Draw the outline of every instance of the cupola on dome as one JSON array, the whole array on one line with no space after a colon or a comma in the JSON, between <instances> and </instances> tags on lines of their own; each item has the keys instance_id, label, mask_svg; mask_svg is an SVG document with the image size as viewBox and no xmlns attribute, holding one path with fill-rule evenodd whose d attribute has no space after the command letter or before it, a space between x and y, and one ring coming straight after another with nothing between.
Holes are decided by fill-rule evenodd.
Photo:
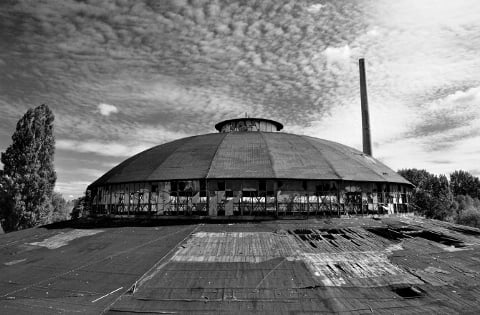
<instances>
[{"instance_id":1,"label":"cupola on dome","mask_svg":"<svg viewBox=\"0 0 480 315\"><path fill-rule=\"evenodd\" d=\"M412 186L409 182L378 160L353 148L334 142L312 137L281 132L283 125L273 120L258 118L241 118L222 121L214 126L220 132L184 138L156 146L129 158L112 169L89 186L93 203L94 215L217 216L286 216L391 213L408 211L409 192Z\"/></svg>"}]
</instances>

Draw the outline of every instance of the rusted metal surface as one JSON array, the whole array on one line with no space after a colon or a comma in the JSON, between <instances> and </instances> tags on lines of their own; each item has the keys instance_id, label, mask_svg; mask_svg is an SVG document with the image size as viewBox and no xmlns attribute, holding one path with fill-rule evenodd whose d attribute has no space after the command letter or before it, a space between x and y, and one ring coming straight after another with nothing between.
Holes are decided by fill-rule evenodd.
<instances>
[{"instance_id":1,"label":"rusted metal surface","mask_svg":"<svg viewBox=\"0 0 480 315\"><path fill-rule=\"evenodd\" d=\"M114 183L170 180L174 179L229 178L265 178L342 180L375 182L410 183L379 161L357 150L337 143L316 138L285 133L271 132L233 132L230 133L209 134L182 139L158 146L137 155L123 162L93 183L92 186L96 186Z\"/></svg>"},{"instance_id":2,"label":"rusted metal surface","mask_svg":"<svg viewBox=\"0 0 480 315\"><path fill-rule=\"evenodd\" d=\"M234 224L202 224L178 226L140 227L112 227L49 229L40 228L0 235L0 313L79 313L97 314L105 310L109 313L230 313L241 314L255 312L280 314L285 313L440 313L447 314L480 312L480 230L414 217L355 218L296 221L276 221Z\"/></svg>"}]
</instances>

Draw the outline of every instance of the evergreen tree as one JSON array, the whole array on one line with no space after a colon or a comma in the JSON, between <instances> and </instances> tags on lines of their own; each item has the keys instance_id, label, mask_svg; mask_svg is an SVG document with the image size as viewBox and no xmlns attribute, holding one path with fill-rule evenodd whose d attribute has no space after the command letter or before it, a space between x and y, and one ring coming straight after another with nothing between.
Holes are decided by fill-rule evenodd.
<instances>
[{"instance_id":1,"label":"evergreen tree","mask_svg":"<svg viewBox=\"0 0 480 315\"><path fill-rule=\"evenodd\" d=\"M1 198L3 202L0 209L5 229L10 231L34 226L42 221L44 217L48 216L48 212L51 207L52 194L56 179L53 163L55 144L53 129L54 114L46 105L41 105L33 109L29 109L25 115L19 120L12 138L13 142L1 156L1 160L4 165L3 174L1 178Z\"/></svg>"}]
</instances>

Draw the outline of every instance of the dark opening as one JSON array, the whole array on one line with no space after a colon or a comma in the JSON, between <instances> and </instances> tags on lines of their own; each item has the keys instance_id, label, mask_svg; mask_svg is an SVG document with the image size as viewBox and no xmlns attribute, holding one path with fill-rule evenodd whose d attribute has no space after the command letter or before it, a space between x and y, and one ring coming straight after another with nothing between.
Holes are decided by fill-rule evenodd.
<instances>
[{"instance_id":1,"label":"dark opening","mask_svg":"<svg viewBox=\"0 0 480 315\"><path fill-rule=\"evenodd\" d=\"M343 268L340 264L334 264L334 266L340 270L345 273L345 270Z\"/></svg>"},{"instance_id":2,"label":"dark opening","mask_svg":"<svg viewBox=\"0 0 480 315\"><path fill-rule=\"evenodd\" d=\"M257 197L258 195L257 191L242 191L242 196L245 197L249 197L254 198L252 197Z\"/></svg>"},{"instance_id":3,"label":"dark opening","mask_svg":"<svg viewBox=\"0 0 480 315\"><path fill-rule=\"evenodd\" d=\"M178 190L180 191L184 191L186 187L186 183L184 182L179 182L178 185Z\"/></svg>"},{"instance_id":4,"label":"dark opening","mask_svg":"<svg viewBox=\"0 0 480 315\"><path fill-rule=\"evenodd\" d=\"M259 190L261 191L265 191L267 190L266 185L266 181L264 180L260 180L259 183Z\"/></svg>"},{"instance_id":5,"label":"dark opening","mask_svg":"<svg viewBox=\"0 0 480 315\"><path fill-rule=\"evenodd\" d=\"M333 244L333 246L338 248L339 246L332 241L329 241L332 246Z\"/></svg>"},{"instance_id":6,"label":"dark opening","mask_svg":"<svg viewBox=\"0 0 480 315\"><path fill-rule=\"evenodd\" d=\"M353 240L351 240L352 243L358 246L360 246L362 245L358 243Z\"/></svg>"},{"instance_id":7,"label":"dark opening","mask_svg":"<svg viewBox=\"0 0 480 315\"><path fill-rule=\"evenodd\" d=\"M332 235L330 234L326 234L322 236L325 237L325 238L330 240L334 240L336 238Z\"/></svg>"},{"instance_id":8,"label":"dark opening","mask_svg":"<svg viewBox=\"0 0 480 315\"><path fill-rule=\"evenodd\" d=\"M453 227L449 227L449 229L454 231L469 235L479 236L480 235L480 231L475 231L477 230L463 228L452 226Z\"/></svg>"},{"instance_id":9,"label":"dark opening","mask_svg":"<svg viewBox=\"0 0 480 315\"><path fill-rule=\"evenodd\" d=\"M403 298L407 299L416 298L420 298L424 296L425 294L426 293L422 290L416 287L412 286L408 286L406 287L398 287L392 288L392 291Z\"/></svg>"},{"instance_id":10,"label":"dark opening","mask_svg":"<svg viewBox=\"0 0 480 315\"><path fill-rule=\"evenodd\" d=\"M294 233L298 235L303 234L312 234L312 231L309 229L296 229L295 228Z\"/></svg>"},{"instance_id":11,"label":"dark opening","mask_svg":"<svg viewBox=\"0 0 480 315\"><path fill-rule=\"evenodd\" d=\"M367 228L366 230L377 235L392 241L399 241L403 239L410 237L404 234L389 228L383 227L374 227L372 228Z\"/></svg>"}]
</instances>

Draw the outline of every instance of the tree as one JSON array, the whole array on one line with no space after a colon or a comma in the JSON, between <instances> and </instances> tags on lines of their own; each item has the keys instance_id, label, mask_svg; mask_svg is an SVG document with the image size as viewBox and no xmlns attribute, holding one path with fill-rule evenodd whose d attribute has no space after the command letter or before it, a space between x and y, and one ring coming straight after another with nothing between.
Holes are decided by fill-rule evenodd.
<instances>
[{"instance_id":1,"label":"tree","mask_svg":"<svg viewBox=\"0 0 480 315\"><path fill-rule=\"evenodd\" d=\"M52 196L51 205L51 212L49 216L49 221L48 223L63 221L70 219L70 213L73 207L72 208L71 204L66 201L61 194L57 192L53 192Z\"/></svg>"},{"instance_id":2,"label":"tree","mask_svg":"<svg viewBox=\"0 0 480 315\"><path fill-rule=\"evenodd\" d=\"M450 180L452 191L455 195L468 195L474 198L480 198L480 182L479 178L474 176L468 172L462 170L458 170L450 174Z\"/></svg>"},{"instance_id":3,"label":"tree","mask_svg":"<svg viewBox=\"0 0 480 315\"><path fill-rule=\"evenodd\" d=\"M409 169L404 169L397 172L415 185L412 197L412 200L415 206L419 209L421 213L430 218L439 219L443 220L453 215L455 211L455 206L447 177L444 175L437 176L426 171L427 170Z\"/></svg>"},{"instance_id":4,"label":"tree","mask_svg":"<svg viewBox=\"0 0 480 315\"><path fill-rule=\"evenodd\" d=\"M5 224L4 228L9 231L31 227L42 222L50 208L52 194L56 179L53 163L55 144L53 129L54 114L46 105L41 105L33 109L29 109L25 115L19 120L12 138L13 142L1 156L1 161L5 165L1 179L1 196L3 202L1 206L1 215Z\"/></svg>"},{"instance_id":5,"label":"tree","mask_svg":"<svg viewBox=\"0 0 480 315\"><path fill-rule=\"evenodd\" d=\"M78 219L85 215L86 207L86 200L85 196L73 200L73 208L70 215L71 215L71 219Z\"/></svg>"}]
</instances>

